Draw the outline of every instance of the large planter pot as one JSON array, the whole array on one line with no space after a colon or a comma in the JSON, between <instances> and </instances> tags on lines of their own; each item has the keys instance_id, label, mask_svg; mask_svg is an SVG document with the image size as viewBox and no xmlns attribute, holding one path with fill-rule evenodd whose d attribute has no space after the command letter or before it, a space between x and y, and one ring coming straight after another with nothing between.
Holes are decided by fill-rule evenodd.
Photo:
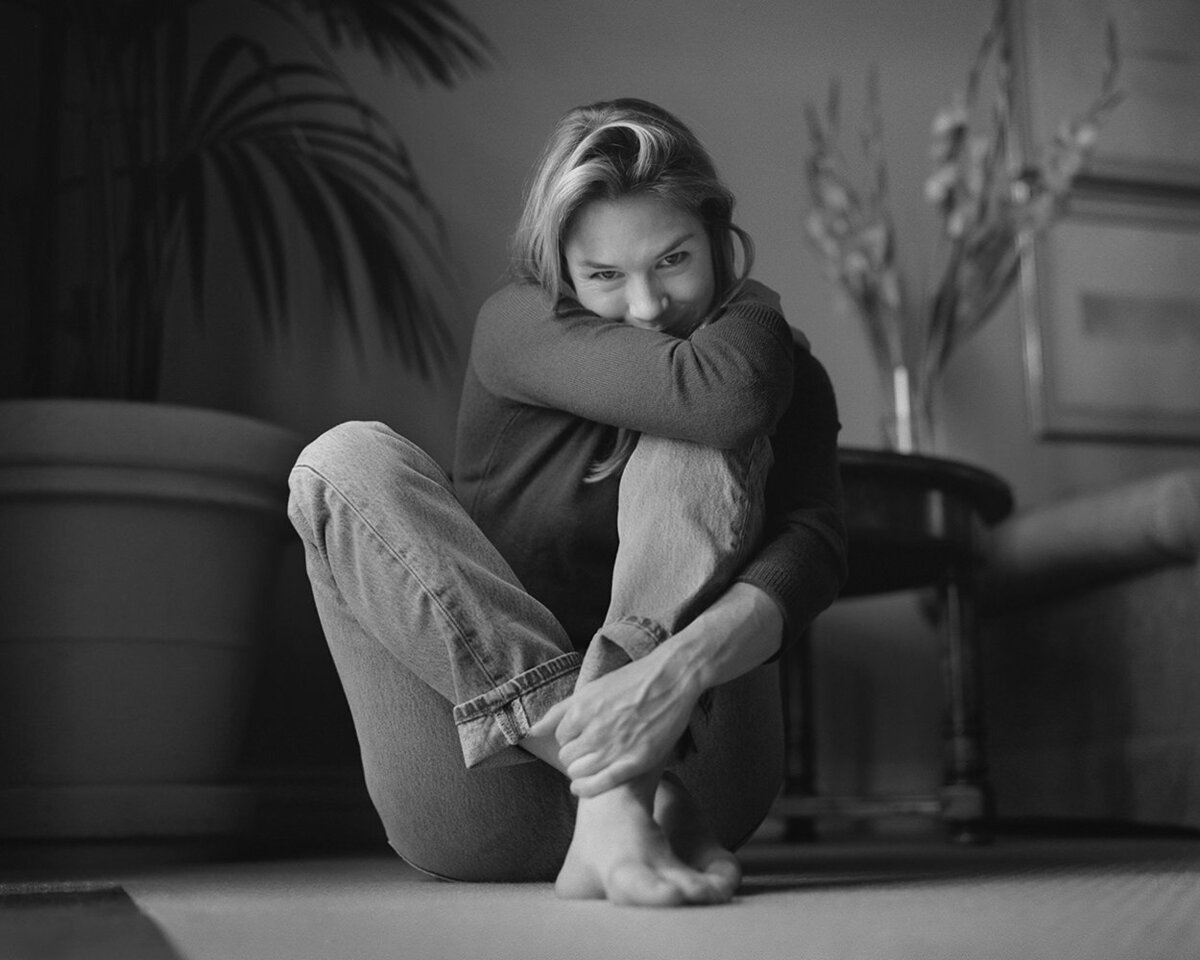
<instances>
[{"instance_id":1,"label":"large planter pot","mask_svg":"<svg viewBox=\"0 0 1200 960\"><path fill-rule=\"evenodd\" d=\"M302 445L300 437L278 427L236 415L192 408L104 401L19 401L0 402L0 838L53 839L198 836L231 833L249 816L248 797L233 784L266 606L286 533L286 474Z\"/></svg>"}]
</instances>

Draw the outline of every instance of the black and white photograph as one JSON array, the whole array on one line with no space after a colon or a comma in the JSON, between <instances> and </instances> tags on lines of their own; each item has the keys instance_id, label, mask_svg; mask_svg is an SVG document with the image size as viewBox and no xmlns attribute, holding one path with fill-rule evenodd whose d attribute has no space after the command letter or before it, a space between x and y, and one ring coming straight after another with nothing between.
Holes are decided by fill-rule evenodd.
<instances>
[{"instance_id":1,"label":"black and white photograph","mask_svg":"<svg viewBox=\"0 0 1200 960\"><path fill-rule=\"evenodd\" d=\"M0 0L0 960L705 960L1197 960L1200 941L1200 0Z\"/></svg>"}]
</instances>

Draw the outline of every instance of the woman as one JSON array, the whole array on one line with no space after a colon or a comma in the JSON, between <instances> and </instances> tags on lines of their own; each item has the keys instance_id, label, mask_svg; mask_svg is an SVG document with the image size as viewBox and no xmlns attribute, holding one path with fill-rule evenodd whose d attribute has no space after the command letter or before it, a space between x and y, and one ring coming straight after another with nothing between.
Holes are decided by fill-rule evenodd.
<instances>
[{"instance_id":1,"label":"woman","mask_svg":"<svg viewBox=\"0 0 1200 960\"><path fill-rule=\"evenodd\" d=\"M356 723L368 787L396 851L419 869L454 880L555 880L559 896L649 905L727 902L741 879L734 851L760 824L781 784L782 736L775 657L836 595L846 571L836 463L837 415L829 378L779 312L778 297L750 279L750 239L732 223L733 199L698 140L674 116L642 100L618 100L575 109L557 125L530 185L515 242L516 280L485 303L477 324L461 404L453 483L427 455L381 424L343 424L304 450L291 477L290 515L304 542L317 607Z\"/></svg>"}]
</instances>

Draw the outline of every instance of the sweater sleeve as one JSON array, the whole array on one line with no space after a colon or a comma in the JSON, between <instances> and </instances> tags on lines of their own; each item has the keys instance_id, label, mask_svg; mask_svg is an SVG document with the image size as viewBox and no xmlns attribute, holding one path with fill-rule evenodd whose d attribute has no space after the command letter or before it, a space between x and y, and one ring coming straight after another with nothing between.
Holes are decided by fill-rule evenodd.
<instances>
[{"instance_id":1,"label":"sweater sleeve","mask_svg":"<svg viewBox=\"0 0 1200 960\"><path fill-rule=\"evenodd\" d=\"M490 298L481 311L472 350L472 363L481 383L493 394L517 402L561 410L589 420L660 436L729 448L771 432L792 396L792 339L786 320L770 306L750 296L733 302L718 319L684 339L601 318L567 299L556 306L536 285L513 284Z\"/></svg>"},{"instance_id":2,"label":"sweater sleeve","mask_svg":"<svg viewBox=\"0 0 1200 960\"><path fill-rule=\"evenodd\" d=\"M840 428L833 388L825 369L804 346L797 344L795 351L796 369L792 399L772 438L774 464L768 479L766 522L760 549L737 579L757 586L778 602L785 615L784 645L789 643L835 600L847 576L847 550L841 485L837 454L837 439Z\"/></svg>"}]
</instances>

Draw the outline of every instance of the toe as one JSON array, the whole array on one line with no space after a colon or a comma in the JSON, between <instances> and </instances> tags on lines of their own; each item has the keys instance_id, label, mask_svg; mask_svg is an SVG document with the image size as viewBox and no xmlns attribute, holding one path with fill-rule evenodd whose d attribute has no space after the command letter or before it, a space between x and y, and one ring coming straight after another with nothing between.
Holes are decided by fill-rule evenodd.
<instances>
[{"instance_id":1,"label":"toe","mask_svg":"<svg viewBox=\"0 0 1200 960\"><path fill-rule=\"evenodd\" d=\"M718 892L722 902L732 899L741 883L742 873L739 865L735 862L724 860L718 860L711 864L704 870L703 874Z\"/></svg>"},{"instance_id":2,"label":"toe","mask_svg":"<svg viewBox=\"0 0 1200 960\"><path fill-rule=\"evenodd\" d=\"M686 902L685 895L679 887L642 862L625 861L614 866L609 875L606 887L608 898L613 904L647 906L675 906Z\"/></svg>"},{"instance_id":3,"label":"toe","mask_svg":"<svg viewBox=\"0 0 1200 960\"><path fill-rule=\"evenodd\" d=\"M724 853L697 867L705 874L732 892L740 884L742 877L742 872L739 862L732 854Z\"/></svg>"},{"instance_id":4,"label":"toe","mask_svg":"<svg viewBox=\"0 0 1200 960\"><path fill-rule=\"evenodd\" d=\"M698 904L708 904L726 902L732 895L717 878L685 867L663 871L663 875L681 890L685 903Z\"/></svg>"}]
</instances>

